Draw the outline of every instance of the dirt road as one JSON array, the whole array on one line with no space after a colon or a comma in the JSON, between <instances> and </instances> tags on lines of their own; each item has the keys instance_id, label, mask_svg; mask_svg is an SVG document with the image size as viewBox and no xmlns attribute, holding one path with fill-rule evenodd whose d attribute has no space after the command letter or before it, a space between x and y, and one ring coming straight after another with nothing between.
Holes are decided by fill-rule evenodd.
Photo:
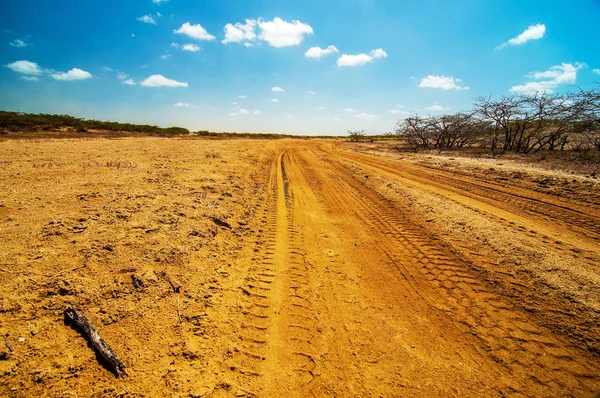
<instances>
[{"instance_id":1,"label":"dirt road","mask_svg":"<svg viewBox=\"0 0 600 398\"><path fill-rule=\"evenodd\" d=\"M152 196L155 211L178 199L180 215L169 221L168 239L187 248L199 236L205 239L195 254L183 255L173 247L159 258L147 273L125 267L139 250L155 232L149 220L132 247L119 239L108 253L118 252L121 271L106 262L88 262L87 283L107 288L75 288L52 297L52 306L44 294L57 284L22 272L27 261L17 262L1 276L4 286L27 292L27 310L14 309L18 300L3 289L2 334L13 339L34 319L47 336L64 332L53 318L63 303L87 304L105 337L130 367L128 380L115 379L93 361L86 347L74 348L67 361L54 351L80 345L73 329L52 345L40 342L0 363L5 394L18 396L25 392L92 394L162 394L186 396L561 396L594 397L600 390L600 240L600 210L593 200L576 200L530 189L526 182L509 182L422 165L412 159L394 159L366 154L325 142L282 141L265 144L216 144L226 170L194 170L194 159L186 158L178 144L148 154L142 145L133 151L153 160L179 153L180 178L171 171L172 185ZM218 200L205 197L193 209L183 182L196 191L202 174L204 186L223 186ZM193 226L205 219L213 220L218 230L211 235ZM126 277L135 271L148 286L141 288L129 286ZM184 286L181 293L168 289L176 276ZM6 246L11 241L5 226L1 236ZM243 151L249 151L246 166L239 163ZM5 193L2 199L6 208L14 197ZM183 317L177 320L174 297ZM111 233L119 235L121 226L115 224ZM227 194L234 185L240 189L235 195ZM2 263L16 261L6 253ZM116 319L103 321L114 312ZM90 305L92 298L104 303ZM220 206L221 214L210 213Z\"/></svg>"}]
</instances>

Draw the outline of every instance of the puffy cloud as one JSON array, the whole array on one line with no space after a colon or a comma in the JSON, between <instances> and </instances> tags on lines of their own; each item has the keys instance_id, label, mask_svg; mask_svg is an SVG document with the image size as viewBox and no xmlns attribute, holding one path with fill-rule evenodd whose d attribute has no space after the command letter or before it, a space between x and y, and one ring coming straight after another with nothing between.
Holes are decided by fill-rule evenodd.
<instances>
[{"instance_id":1,"label":"puffy cloud","mask_svg":"<svg viewBox=\"0 0 600 398\"><path fill-rule=\"evenodd\" d=\"M175 80L169 79L159 74L156 75L153 75L144 80L141 84L142 86L151 87L188 87L188 82L180 82Z\"/></svg>"},{"instance_id":2,"label":"puffy cloud","mask_svg":"<svg viewBox=\"0 0 600 398\"><path fill-rule=\"evenodd\" d=\"M347 113L352 113L356 112L356 110L352 108L345 108L341 110Z\"/></svg>"},{"instance_id":3,"label":"puffy cloud","mask_svg":"<svg viewBox=\"0 0 600 398\"><path fill-rule=\"evenodd\" d=\"M210 34L199 24L192 25L188 22L185 22L180 28L173 31L173 33L186 35L192 38L199 40L206 40L210 41L215 39L216 37Z\"/></svg>"},{"instance_id":4,"label":"puffy cloud","mask_svg":"<svg viewBox=\"0 0 600 398\"><path fill-rule=\"evenodd\" d=\"M509 40L496 48L501 49L509 45L520 45L525 43L531 40L537 40L543 38L545 34L546 28L544 24L538 24L530 26L523 32L517 36Z\"/></svg>"},{"instance_id":5,"label":"puffy cloud","mask_svg":"<svg viewBox=\"0 0 600 398\"><path fill-rule=\"evenodd\" d=\"M387 57L387 53L383 49L379 48L380 49L371 50L369 54L365 54L363 53L354 55L342 54L337 61L337 65L340 67L353 66L361 66L367 63L371 63L374 59L383 58Z\"/></svg>"},{"instance_id":6,"label":"puffy cloud","mask_svg":"<svg viewBox=\"0 0 600 398\"><path fill-rule=\"evenodd\" d=\"M585 65L580 63L575 63L575 65L563 63L560 65L552 66L549 70L542 72L532 72L526 75L526 77L532 80L524 84L511 87L509 92L526 94L545 93L551 93L556 89L558 85L565 84L574 84L576 80L578 70L582 69Z\"/></svg>"},{"instance_id":7,"label":"puffy cloud","mask_svg":"<svg viewBox=\"0 0 600 398\"><path fill-rule=\"evenodd\" d=\"M143 16L136 19L143 22L145 22L144 23L156 25L156 21L152 15L151 14L147 14Z\"/></svg>"},{"instance_id":8,"label":"puffy cloud","mask_svg":"<svg viewBox=\"0 0 600 398\"><path fill-rule=\"evenodd\" d=\"M9 43L9 45L14 47L19 48L26 47L27 45L27 43L22 40L18 39L15 39Z\"/></svg>"},{"instance_id":9,"label":"puffy cloud","mask_svg":"<svg viewBox=\"0 0 600 398\"><path fill-rule=\"evenodd\" d=\"M37 63L24 60L20 60L6 65L5 66L14 71L18 73L29 75L41 75L44 71Z\"/></svg>"},{"instance_id":10,"label":"puffy cloud","mask_svg":"<svg viewBox=\"0 0 600 398\"><path fill-rule=\"evenodd\" d=\"M305 95L311 97L316 95L317 94L313 91L309 91L311 90L307 91L306 91Z\"/></svg>"},{"instance_id":11,"label":"puffy cloud","mask_svg":"<svg viewBox=\"0 0 600 398\"><path fill-rule=\"evenodd\" d=\"M92 75L88 72L77 68L73 68L67 72L60 72L54 73L50 76L56 80L69 81L79 80L83 80L92 78Z\"/></svg>"},{"instance_id":12,"label":"puffy cloud","mask_svg":"<svg viewBox=\"0 0 600 398\"><path fill-rule=\"evenodd\" d=\"M446 108L438 104L433 104L433 105L423 108L428 111L435 112L440 112L449 110L449 108Z\"/></svg>"},{"instance_id":13,"label":"puffy cloud","mask_svg":"<svg viewBox=\"0 0 600 398\"><path fill-rule=\"evenodd\" d=\"M364 113L361 113L351 116L358 119L369 121L372 121L378 119L378 116L373 114Z\"/></svg>"},{"instance_id":14,"label":"puffy cloud","mask_svg":"<svg viewBox=\"0 0 600 398\"><path fill-rule=\"evenodd\" d=\"M329 45L328 47L324 49L317 46L309 48L305 53L305 57L310 58L315 58L319 59L323 57L324 56L334 53L339 53L338 49L334 46L333 45Z\"/></svg>"},{"instance_id":15,"label":"puffy cloud","mask_svg":"<svg viewBox=\"0 0 600 398\"><path fill-rule=\"evenodd\" d=\"M172 47L180 49L184 51L194 52L201 51L201 49L198 45L194 44L187 44L181 45L177 43L174 42L170 44L170 47Z\"/></svg>"},{"instance_id":16,"label":"puffy cloud","mask_svg":"<svg viewBox=\"0 0 600 398\"><path fill-rule=\"evenodd\" d=\"M256 20L246 19L246 24L238 23L234 25L230 23L226 24L224 28L225 37L221 42L225 44L230 42L234 42L238 43L247 40L254 40L256 37L255 29L257 22ZM244 45L248 46L252 46L252 43L245 43Z\"/></svg>"},{"instance_id":17,"label":"puffy cloud","mask_svg":"<svg viewBox=\"0 0 600 398\"><path fill-rule=\"evenodd\" d=\"M260 115L263 113L259 110L254 110L252 113L255 115Z\"/></svg>"},{"instance_id":18,"label":"puffy cloud","mask_svg":"<svg viewBox=\"0 0 600 398\"><path fill-rule=\"evenodd\" d=\"M240 95L236 98L241 99L245 99L248 97L245 95Z\"/></svg>"},{"instance_id":19,"label":"puffy cloud","mask_svg":"<svg viewBox=\"0 0 600 398\"><path fill-rule=\"evenodd\" d=\"M158 4L165 3L169 1L170 0L152 0L153 3Z\"/></svg>"},{"instance_id":20,"label":"puffy cloud","mask_svg":"<svg viewBox=\"0 0 600 398\"><path fill-rule=\"evenodd\" d=\"M194 44L185 44L181 47L183 51L196 52L200 51L200 47L198 45Z\"/></svg>"},{"instance_id":21,"label":"puffy cloud","mask_svg":"<svg viewBox=\"0 0 600 398\"><path fill-rule=\"evenodd\" d=\"M373 58L369 55L365 54L358 54L354 55L342 54L340 58L337 61L337 65L341 67L350 66L359 66L368 63L372 62Z\"/></svg>"},{"instance_id":22,"label":"puffy cloud","mask_svg":"<svg viewBox=\"0 0 600 398\"><path fill-rule=\"evenodd\" d=\"M249 48L250 47L254 47L254 45L252 43L246 42L245 41L244 46Z\"/></svg>"},{"instance_id":23,"label":"puffy cloud","mask_svg":"<svg viewBox=\"0 0 600 398\"><path fill-rule=\"evenodd\" d=\"M596 74L600 75L600 69L593 69L592 72Z\"/></svg>"},{"instance_id":24,"label":"puffy cloud","mask_svg":"<svg viewBox=\"0 0 600 398\"><path fill-rule=\"evenodd\" d=\"M134 80L132 79L129 79L122 81L122 84L129 85L134 85L136 84Z\"/></svg>"},{"instance_id":25,"label":"puffy cloud","mask_svg":"<svg viewBox=\"0 0 600 398\"><path fill-rule=\"evenodd\" d=\"M281 47L292 46L300 44L305 34L313 34L313 30L311 26L303 23L297 20L290 22L285 21L278 17L274 17L273 21L265 21L261 19L258 20L258 25L261 31L259 38L260 39L267 42L271 47Z\"/></svg>"},{"instance_id":26,"label":"puffy cloud","mask_svg":"<svg viewBox=\"0 0 600 398\"><path fill-rule=\"evenodd\" d=\"M282 88L277 86L273 87L272 87L271 91L276 92L282 92L286 91Z\"/></svg>"},{"instance_id":27,"label":"puffy cloud","mask_svg":"<svg viewBox=\"0 0 600 398\"><path fill-rule=\"evenodd\" d=\"M271 99L270 102L277 103L279 102L279 99L273 98L275 99Z\"/></svg>"},{"instance_id":28,"label":"puffy cloud","mask_svg":"<svg viewBox=\"0 0 600 398\"><path fill-rule=\"evenodd\" d=\"M463 81L460 79L455 79L452 77L441 76L435 75L430 75L422 79L418 87L425 88L433 88L445 90L449 90L453 89L460 90L467 90L470 88L467 86L460 86L456 84Z\"/></svg>"},{"instance_id":29,"label":"puffy cloud","mask_svg":"<svg viewBox=\"0 0 600 398\"><path fill-rule=\"evenodd\" d=\"M370 53L371 56L376 59L379 58L387 58L388 54L382 49L380 48L378 49L372 50Z\"/></svg>"},{"instance_id":30,"label":"puffy cloud","mask_svg":"<svg viewBox=\"0 0 600 398\"><path fill-rule=\"evenodd\" d=\"M184 107L189 108L194 106L188 103L178 102L173 105L175 107Z\"/></svg>"}]
</instances>

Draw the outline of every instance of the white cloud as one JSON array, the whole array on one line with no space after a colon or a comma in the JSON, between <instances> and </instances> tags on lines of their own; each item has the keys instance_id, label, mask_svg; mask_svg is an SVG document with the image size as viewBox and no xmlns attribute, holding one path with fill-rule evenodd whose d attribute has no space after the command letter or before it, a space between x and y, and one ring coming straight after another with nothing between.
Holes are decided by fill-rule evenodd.
<instances>
[{"instance_id":1,"label":"white cloud","mask_svg":"<svg viewBox=\"0 0 600 398\"><path fill-rule=\"evenodd\" d=\"M105 66L104 67L103 65L102 70L108 72L112 72L113 70L112 68Z\"/></svg>"},{"instance_id":2,"label":"white cloud","mask_svg":"<svg viewBox=\"0 0 600 398\"><path fill-rule=\"evenodd\" d=\"M372 50L370 53L371 56L376 59L381 58L387 58L388 55L383 49L379 48L379 49Z\"/></svg>"},{"instance_id":3,"label":"white cloud","mask_svg":"<svg viewBox=\"0 0 600 398\"><path fill-rule=\"evenodd\" d=\"M192 25L189 22L185 22L180 28L173 31L175 33L179 34L183 34L195 39L200 40L206 40L210 41L215 39L216 37L208 33L200 24Z\"/></svg>"},{"instance_id":4,"label":"white cloud","mask_svg":"<svg viewBox=\"0 0 600 398\"><path fill-rule=\"evenodd\" d=\"M152 15L151 14L147 14L143 16L136 19L143 22L145 22L144 23L156 25L156 21Z\"/></svg>"},{"instance_id":5,"label":"white cloud","mask_svg":"<svg viewBox=\"0 0 600 398\"><path fill-rule=\"evenodd\" d=\"M342 54L337 61L337 65L340 67L355 66L361 66L371 62L375 59L383 58L387 57L387 53L383 49L379 48L370 51L368 55L363 53L354 55Z\"/></svg>"},{"instance_id":6,"label":"white cloud","mask_svg":"<svg viewBox=\"0 0 600 398\"><path fill-rule=\"evenodd\" d=\"M352 113L356 112L356 110L352 108L346 108L342 109L344 112L348 113Z\"/></svg>"},{"instance_id":7,"label":"white cloud","mask_svg":"<svg viewBox=\"0 0 600 398\"><path fill-rule=\"evenodd\" d=\"M369 55L365 54L358 54L354 55L342 54L340 58L337 60L337 64L339 67L352 66L360 66L373 61L373 57Z\"/></svg>"},{"instance_id":8,"label":"white cloud","mask_svg":"<svg viewBox=\"0 0 600 398\"><path fill-rule=\"evenodd\" d=\"M134 80L132 79L129 79L122 81L122 84L129 85L134 85L136 84Z\"/></svg>"},{"instance_id":9,"label":"white cloud","mask_svg":"<svg viewBox=\"0 0 600 398\"><path fill-rule=\"evenodd\" d=\"M323 106L321 106L316 109L320 110L324 110L327 108Z\"/></svg>"},{"instance_id":10,"label":"white cloud","mask_svg":"<svg viewBox=\"0 0 600 398\"><path fill-rule=\"evenodd\" d=\"M165 54L161 56L161 59L166 59L170 57L170 56L169 54Z\"/></svg>"},{"instance_id":11,"label":"white cloud","mask_svg":"<svg viewBox=\"0 0 600 398\"><path fill-rule=\"evenodd\" d=\"M21 80L30 81L39 81L39 78L36 76L21 76L20 78Z\"/></svg>"},{"instance_id":12,"label":"white cloud","mask_svg":"<svg viewBox=\"0 0 600 398\"><path fill-rule=\"evenodd\" d=\"M353 115L352 117L363 120L370 121L378 119L378 116L373 114L364 113L360 113L360 114Z\"/></svg>"},{"instance_id":13,"label":"white cloud","mask_svg":"<svg viewBox=\"0 0 600 398\"><path fill-rule=\"evenodd\" d=\"M169 1L170 0L152 0L153 3L158 4L165 3Z\"/></svg>"},{"instance_id":14,"label":"white cloud","mask_svg":"<svg viewBox=\"0 0 600 398\"><path fill-rule=\"evenodd\" d=\"M200 51L201 50L199 46L195 44L185 44L181 47L183 51L196 52Z\"/></svg>"},{"instance_id":15,"label":"white cloud","mask_svg":"<svg viewBox=\"0 0 600 398\"><path fill-rule=\"evenodd\" d=\"M180 45L179 43L173 42L169 46L172 47L183 50L184 51L194 52L201 51L201 49L198 45L187 43L189 44Z\"/></svg>"},{"instance_id":16,"label":"white cloud","mask_svg":"<svg viewBox=\"0 0 600 398\"><path fill-rule=\"evenodd\" d=\"M151 87L188 87L188 82L181 82L174 80L166 78L159 74L157 75L153 75L144 80L141 84L142 86Z\"/></svg>"},{"instance_id":17,"label":"white cloud","mask_svg":"<svg viewBox=\"0 0 600 398\"><path fill-rule=\"evenodd\" d=\"M194 106L188 103L178 102L173 105L175 107L184 107L189 108Z\"/></svg>"},{"instance_id":18,"label":"white cloud","mask_svg":"<svg viewBox=\"0 0 600 398\"><path fill-rule=\"evenodd\" d=\"M37 63L24 60L16 61L12 63L4 65L15 72L24 74L29 75L41 75L44 71Z\"/></svg>"},{"instance_id":19,"label":"white cloud","mask_svg":"<svg viewBox=\"0 0 600 398\"><path fill-rule=\"evenodd\" d=\"M408 115L409 113L409 112L398 109L392 109L388 111L393 114L405 115Z\"/></svg>"},{"instance_id":20,"label":"white cloud","mask_svg":"<svg viewBox=\"0 0 600 398\"><path fill-rule=\"evenodd\" d=\"M470 88L467 86L460 86L456 84L463 81L460 79L455 79L452 77L441 76L435 75L430 75L422 79L418 87L425 88L433 88L447 90L455 89L458 90L467 90Z\"/></svg>"},{"instance_id":21,"label":"white cloud","mask_svg":"<svg viewBox=\"0 0 600 398\"><path fill-rule=\"evenodd\" d=\"M260 115L263 113L259 110L254 110L252 113L255 115Z\"/></svg>"},{"instance_id":22,"label":"white cloud","mask_svg":"<svg viewBox=\"0 0 600 398\"><path fill-rule=\"evenodd\" d=\"M120 80L125 80L127 78L127 74L124 73L120 71L118 72L117 73L117 79Z\"/></svg>"},{"instance_id":23,"label":"white cloud","mask_svg":"<svg viewBox=\"0 0 600 398\"><path fill-rule=\"evenodd\" d=\"M438 104L433 104L433 105L423 108L428 111L436 112L440 112L449 110L449 108L446 108Z\"/></svg>"},{"instance_id":24,"label":"white cloud","mask_svg":"<svg viewBox=\"0 0 600 398\"><path fill-rule=\"evenodd\" d=\"M27 43L22 40L18 39L15 39L9 43L9 45L14 47L19 48L26 47L27 45Z\"/></svg>"},{"instance_id":25,"label":"white cloud","mask_svg":"<svg viewBox=\"0 0 600 398\"><path fill-rule=\"evenodd\" d=\"M224 28L225 37L221 42L225 44L230 42L234 42L238 43L247 40L254 40L256 37L255 28L257 23L256 20L246 19L246 24L238 23L234 25L230 23L226 24ZM253 45L250 43L244 43L246 44Z\"/></svg>"},{"instance_id":26,"label":"white cloud","mask_svg":"<svg viewBox=\"0 0 600 398\"><path fill-rule=\"evenodd\" d=\"M276 92L284 92L285 90L283 88L275 86L276 87L272 87L271 91Z\"/></svg>"},{"instance_id":27,"label":"white cloud","mask_svg":"<svg viewBox=\"0 0 600 398\"><path fill-rule=\"evenodd\" d=\"M520 45L525 43L531 40L537 40L543 38L546 32L546 28L544 24L538 24L529 26L524 32L495 48L501 49L509 45Z\"/></svg>"},{"instance_id":28,"label":"white cloud","mask_svg":"<svg viewBox=\"0 0 600 398\"><path fill-rule=\"evenodd\" d=\"M334 53L339 53L338 49L334 46L333 45L329 45L328 47L324 49L317 46L309 48L305 53L305 57L310 58L315 58L319 59L324 56Z\"/></svg>"},{"instance_id":29,"label":"white cloud","mask_svg":"<svg viewBox=\"0 0 600 398\"><path fill-rule=\"evenodd\" d=\"M261 19L258 20L258 25L261 31L259 38L260 39L267 42L271 47L281 47L292 46L300 44L305 34L313 34L313 30L311 26L303 23L297 20L290 22L285 21L278 17L274 17L273 21L264 21Z\"/></svg>"},{"instance_id":30,"label":"white cloud","mask_svg":"<svg viewBox=\"0 0 600 398\"><path fill-rule=\"evenodd\" d=\"M244 46L249 48L250 47L254 47L254 45L252 43L246 42L245 41Z\"/></svg>"},{"instance_id":31,"label":"white cloud","mask_svg":"<svg viewBox=\"0 0 600 398\"><path fill-rule=\"evenodd\" d=\"M315 92L308 90L310 91L306 91L305 95L311 97L316 95L316 93Z\"/></svg>"},{"instance_id":32,"label":"white cloud","mask_svg":"<svg viewBox=\"0 0 600 398\"><path fill-rule=\"evenodd\" d=\"M236 98L241 99L245 99L248 97L245 95L240 95Z\"/></svg>"},{"instance_id":33,"label":"white cloud","mask_svg":"<svg viewBox=\"0 0 600 398\"><path fill-rule=\"evenodd\" d=\"M579 63L575 63L575 65L564 63L560 65L552 66L549 70L542 72L532 72L526 75L526 77L532 80L524 84L511 87L509 92L525 94L546 93L552 93L560 84L575 84L578 70L582 69L586 65Z\"/></svg>"},{"instance_id":34,"label":"white cloud","mask_svg":"<svg viewBox=\"0 0 600 398\"><path fill-rule=\"evenodd\" d=\"M70 81L79 80L83 80L92 78L92 75L88 72L77 68L73 68L67 72L58 72L51 75L55 80Z\"/></svg>"},{"instance_id":35,"label":"white cloud","mask_svg":"<svg viewBox=\"0 0 600 398\"><path fill-rule=\"evenodd\" d=\"M272 99L271 98L270 102L277 103L279 102L279 99L274 99L276 98Z\"/></svg>"},{"instance_id":36,"label":"white cloud","mask_svg":"<svg viewBox=\"0 0 600 398\"><path fill-rule=\"evenodd\" d=\"M600 69L593 69L592 72L596 74L600 75Z\"/></svg>"}]
</instances>

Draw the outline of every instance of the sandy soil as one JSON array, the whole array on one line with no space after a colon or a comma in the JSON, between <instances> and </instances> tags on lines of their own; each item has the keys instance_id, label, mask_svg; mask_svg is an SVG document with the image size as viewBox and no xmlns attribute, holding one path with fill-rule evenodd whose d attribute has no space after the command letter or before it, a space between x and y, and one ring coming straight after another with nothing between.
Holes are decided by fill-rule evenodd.
<instances>
[{"instance_id":1,"label":"sandy soil","mask_svg":"<svg viewBox=\"0 0 600 398\"><path fill-rule=\"evenodd\" d=\"M0 147L0 396L169 396L196 397L247 396L596 396L600 389L600 188L591 178L495 161L378 152L371 147L331 141L223 141L147 138L118 139L4 140ZM127 366L128 378L117 378L98 358L78 329L64 320L63 311L68 303L84 313Z\"/></svg>"}]
</instances>

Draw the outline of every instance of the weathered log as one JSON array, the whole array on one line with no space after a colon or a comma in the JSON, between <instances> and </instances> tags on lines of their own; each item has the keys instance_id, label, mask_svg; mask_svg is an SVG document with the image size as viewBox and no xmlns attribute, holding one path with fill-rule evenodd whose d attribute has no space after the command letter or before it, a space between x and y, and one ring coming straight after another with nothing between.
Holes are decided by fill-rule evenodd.
<instances>
[{"instance_id":1,"label":"weathered log","mask_svg":"<svg viewBox=\"0 0 600 398\"><path fill-rule=\"evenodd\" d=\"M99 334L86 317L81 314L78 314L71 306L66 306L65 311L65 316L75 322L83 331L92 345L97 351L107 362L111 366L113 371L120 377L124 377L127 376L126 366L123 363Z\"/></svg>"}]
</instances>

